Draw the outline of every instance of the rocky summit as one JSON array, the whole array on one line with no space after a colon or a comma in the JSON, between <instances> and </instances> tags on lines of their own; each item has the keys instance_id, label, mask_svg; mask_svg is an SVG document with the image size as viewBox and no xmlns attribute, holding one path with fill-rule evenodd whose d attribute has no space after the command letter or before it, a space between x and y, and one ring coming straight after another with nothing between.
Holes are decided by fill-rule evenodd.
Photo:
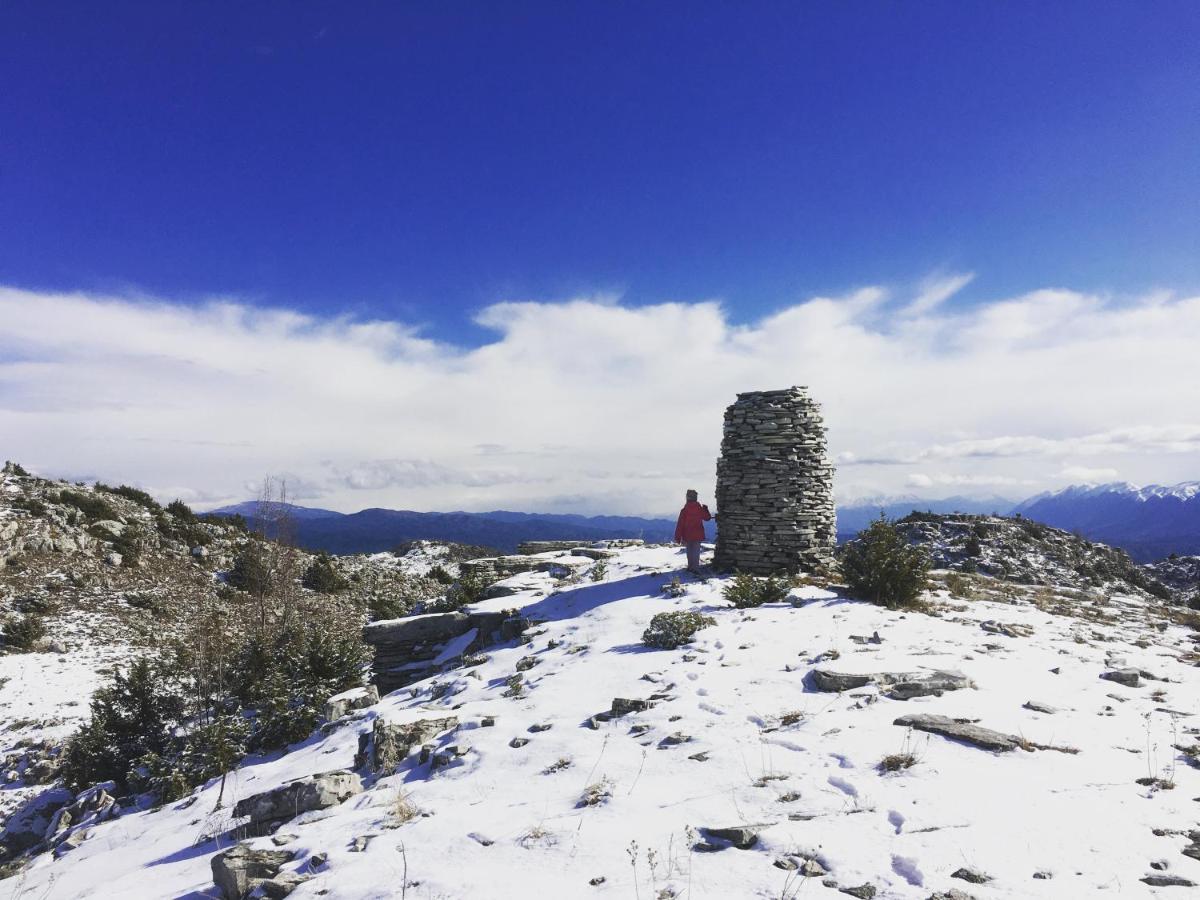
<instances>
[{"instance_id":1,"label":"rocky summit","mask_svg":"<svg viewBox=\"0 0 1200 900\"><path fill-rule=\"evenodd\" d=\"M201 581L222 582L220 560L240 538L221 530L199 562L184 542L156 549L132 570L105 562L105 538L83 549L22 547L5 583L10 605L78 569L87 585L52 591L51 629L65 645L6 656L3 715L10 752L26 754L8 777L23 803L2 834L13 876L0 881L0 897L526 897L797 897L812 891L876 898L1117 896L1184 896L1186 884L1200 882L1200 722L1200 620L1178 601L1144 589L1098 547L1079 551L1055 532L1030 543L1021 521L952 520L905 525L939 565L914 609L891 610L859 601L833 575L799 576L763 605L736 609L724 596L733 578L683 576L680 548L656 546L528 547L529 565L473 567L500 579L448 614L435 598L406 615L369 624L406 683L389 694L362 687L323 698L324 722L276 751L249 755L170 802L156 803L103 786L78 795L56 784L53 767L39 768L81 717L103 667L137 644L139 609L119 617L111 608L161 556ZM662 614L690 624L666 650L650 639L650 621ZM131 507L114 502L114 523L149 522ZM32 528L28 511L11 507L4 520Z\"/></svg>"}]
</instances>

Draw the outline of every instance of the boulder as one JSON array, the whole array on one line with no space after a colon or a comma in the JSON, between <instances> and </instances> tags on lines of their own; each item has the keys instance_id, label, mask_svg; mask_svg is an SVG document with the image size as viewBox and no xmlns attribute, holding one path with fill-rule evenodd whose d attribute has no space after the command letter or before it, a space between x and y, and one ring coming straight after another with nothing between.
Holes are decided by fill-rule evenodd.
<instances>
[{"instance_id":1,"label":"boulder","mask_svg":"<svg viewBox=\"0 0 1200 900\"><path fill-rule=\"evenodd\" d=\"M654 703L649 700L620 698L614 698L611 705L610 717L615 718L621 717L630 713L646 711L654 706Z\"/></svg>"},{"instance_id":2,"label":"boulder","mask_svg":"<svg viewBox=\"0 0 1200 900\"><path fill-rule=\"evenodd\" d=\"M374 684L363 687L353 688L333 696L326 701L323 711L325 719L331 722L341 718L350 712L368 707L379 702L379 690Z\"/></svg>"},{"instance_id":3,"label":"boulder","mask_svg":"<svg viewBox=\"0 0 1200 900\"><path fill-rule=\"evenodd\" d=\"M1126 668L1122 669L1116 669L1104 672L1100 676L1101 679L1112 681L1125 686L1135 688L1139 686L1140 682L1140 671L1135 668Z\"/></svg>"},{"instance_id":4,"label":"boulder","mask_svg":"<svg viewBox=\"0 0 1200 900\"><path fill-rule=\"evenodd\" d=\"M54 847L59 855L77 846L88 836L94 826L119 815L120 807L112 794L116 789L115 783L111 781L95 785L81 792L71 804L60 809L53 816L46 830L45 841L48 846Z\"/></svg>"},{"instance_id":5,"label":"boulder","mask_svg":"<svg viewBox=\"0 0 1200 900\"><path fill-rule=\"evenodd\" d=\"M91 527L94 532L99 532L102 537L109 540L121 537L126 529L126 525L120 522L113 520L103 520L94 523Z\"/></svg>"},{"instance_id":6,"label":"boulder","mask_svg":"<svg viewBox=\"0 0 1200 900\"><path fill-rule=\"evenodd\" d=\"M762 825L741 825L737 826L712 828L701 828L702 833L709 839L741 849L749 849L755 846L758 840L758 833L766 827Z\"/></svg>"},{"instance_id":7,"label":"boulder","mask_svg":"<svg viewBox=\"0 0 1200 900\"><path fill-rule=\"evenodd\" d=\"M905 700L920 696L940 695L944 692L973 687L973 682L961 672L946 670L914 673L890 672L855 674L834 672L822 669L813 669L807 680L812 688L821 692L842 692L873 684L879 686L883 693L892 699Z\"/></svg>"},{"instance_id":8,"label":"boulder","mask_svg":"<svg viewBox=\"0 0 1200 900\"><path fill-rule=\"evenodd\" d=\"M375 773L391 773L406 758L413 748L420 746L439 734L458 727L459 722L456 717L422 719L408 723L394 723L381 719L374 720L372 731L360 734L358 752L355 757L355 767L360 768L365 767Z\"/></svg>"},{"instance_id":9,"label":"boulder","mask_svg":"<svg viewBox=\"0 0 1200 900\"><path fill-rule=\"evenodd\" d=\"M41 843L44 839L53 819L58 811L72 803L74 796L71 791L64 788L52 788L35 795L9 817L0 836L0 843L14 853L19 853Z\"/></svg>"},{"instance_id":10,"label":"boulder","mask_svg":"<svg viewBox=\"0 0 1200 900\"><path fill-rule=\"evenodd\" d=\"M238 818L249 816L251 825L289 820L305 812L323 809L338 805L350 797L362 791L362 783L358 775L344 770L337 770L300 779L271 790L244 798L235 805L233 815Z\"/></svg>"},{"instance_id":11,"label":"boulder","mask_svg":"<svg viewBox=\"0 0 1200 900\"><path fill-rule=\"evenodd\" d=\"M287 851L254 849L245 844L239 844L214 856L211 861L213 880L225 900L240 900L265 882L275 878L279 873L283 865L291 860L292 854Z\"/></svg>"},{"instance_id":12,"label":"boulder","mask_svg":"<svg viewBox=\"0 0 1200 900\"><path fill-rule=\"evenodd\" d=\"M1022 744L1021 738L1005 734L973 724L960 722L945 716L926 714L910 714L895 719L893 725L907 727L961 741L983 749L1002 752L1014 750Z\"/></svg>"}]
</instances>

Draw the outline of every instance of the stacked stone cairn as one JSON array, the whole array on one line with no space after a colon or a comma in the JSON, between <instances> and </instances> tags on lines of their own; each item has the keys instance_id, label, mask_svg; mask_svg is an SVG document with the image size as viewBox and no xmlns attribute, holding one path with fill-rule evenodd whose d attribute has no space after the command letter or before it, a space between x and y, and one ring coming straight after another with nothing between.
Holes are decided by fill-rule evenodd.
<instances>
[{"instance_id":1,"label":"stacked stone cairn","mask_svg":"<svg viewBox=\"0 0 1200 900\"><path fill-rule=\"evenodd\" d=\"M832 487L833 469L827 456L825 429L818 405L803 386L781 390L741 393L725 414L721 456L717 464L716 502L719 520L714 566L719 571L737 571L761 575L811 571L831 563L836 540L835 512Z\"/></svg>"}]
</instances>

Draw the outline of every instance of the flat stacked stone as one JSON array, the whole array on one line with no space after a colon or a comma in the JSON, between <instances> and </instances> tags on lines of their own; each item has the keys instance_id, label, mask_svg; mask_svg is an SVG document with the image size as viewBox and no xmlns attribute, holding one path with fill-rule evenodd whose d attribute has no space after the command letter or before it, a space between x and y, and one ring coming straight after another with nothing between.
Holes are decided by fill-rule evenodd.
<instances>
[{"instance_id":1,"label":"flat stacked stone","mask_svg":"<svg viewBox=\"0 0 1200 900\"><path fill-rule=\"evenodd\" d=\"M837 534L832 486L834 470L827 456L825 429L819 406L802 386L782 390L740 393L736 402L726 409L721 454L717 464L716 500L719 522L714 565L719 571L739 571L755 574L793 573L812 570L831 562Z\"/></svg>"}]
</instances>

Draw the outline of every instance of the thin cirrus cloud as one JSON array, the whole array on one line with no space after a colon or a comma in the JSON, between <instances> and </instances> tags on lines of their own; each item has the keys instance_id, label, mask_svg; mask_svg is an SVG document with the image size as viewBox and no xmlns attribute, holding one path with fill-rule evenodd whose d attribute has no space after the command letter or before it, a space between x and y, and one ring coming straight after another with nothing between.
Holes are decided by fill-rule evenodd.
<instances>
[{"instance_id":1,"label":"thin cirrus cloud","mask_svg":"<svg viewBox=\"0 0 1200 900\"><path fill-rule=\"evenodd\" d=\"M494 338L475 348L431 340L408 323L307 315L219 298L199 306L149 299L0 289L0 428L7 454L44 473L88 472L210 505L240 498L266 474L288 473L305 497L335 509L387 506L417 509L570 508L579 512L668 513L688 486L710 495L724 409L739 392L805 383L824 407L841 499L922 489L930 494L1003 491L1017 497L1099 472L1141 483L1195 479L1200 457L1200 380L1195 377L1194 347L1200 338L1200 298L1160 293L1122 300L1056 288L968 304L949 301L972 276L938 275L921 284L913 296L877 284L836 296L800 299L766 318L742 323L718 300L633 306L612 295L493 304L475 318Z\"/></svg>"}]
</instances>

